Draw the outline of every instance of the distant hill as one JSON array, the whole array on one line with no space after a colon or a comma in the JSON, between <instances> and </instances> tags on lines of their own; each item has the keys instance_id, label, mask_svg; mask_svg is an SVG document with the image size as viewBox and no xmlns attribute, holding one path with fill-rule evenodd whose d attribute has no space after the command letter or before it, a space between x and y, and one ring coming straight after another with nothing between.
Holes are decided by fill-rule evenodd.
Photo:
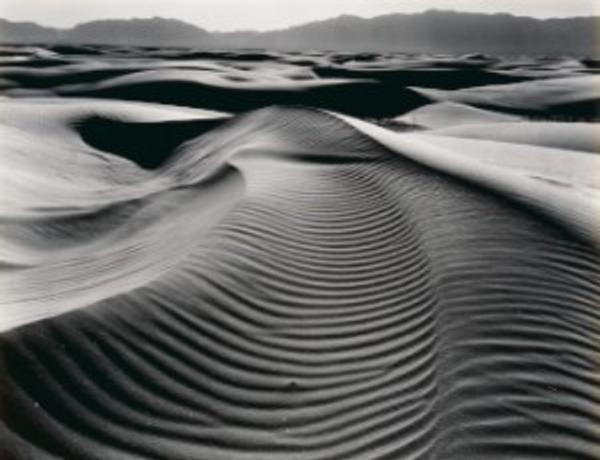
<instances>
[{"instance_id":1,"label":"distant hill","mask_svg":"<svg viewBox=\"0 0 600 460\"><path fill-rule=\"evenodd\" d=\"M494 54L555 54L596 55L599 51L596 45L596 31L600 29L600 17L587 17L543 20L506 14L480 14L432 10L424 13L412 14L391 14L368 19L346 15L322 21L313 22L285 29L264 32L246 31L229 33L209 32L196 26L179 20L162 18L94 21L80 24L70 29L53 29L30 23L20 23L0 20L0 43L64 43L166 46L240 48L263 48L287 50L301 50L310 49L352 51L395 51L460 54L478 52Z\"/></svg>"},{"instance_id":2,"label":"distant hill","mask_svg":"<svg viewBox=\"0 0 600 460\"><path fill-rule=\"evenodd\" d=\"M92 21L80 24L70 29L57 29L42 27L33 23L22 23L12 22L0 19L0 42L7 43L53 43L86 44L130 45L145 46L181 46L204 47L216 45L216 40L214 36L206 31L194 25L176 19L154 18L134 19L124 20L118 19Z\"/></svg>"},{"instance_id":3,"label":"distant hill","mask_svg":"<svg viewBox=\"0 0 600 460\"><path fill-rule=\"evenodd\" d=\"M32 22L12 22L0 18L0 42L7 43L13 43L52 42L56 41L60 39L60 31L57 29L45 27L39 25Z\"/></svg>"},{"instance_id":4,"label":"distant hill","mask_svg":"<svg viewBox=\"0 0 600 460\"><path fill-rule=\"evenodd\" d=\"M62 37L69 42L92 44L148 45L173 46L203 46L215 43L215 38L208 32L194 25L175 19L153 18L149 19L113 20L100 20L80 24L64 32Z\"/></svg>"},{"instance_id":5,"label":"distant hill","mask_svg":"<svg viewBox=\"0 0 600 460\"><path fill-rule=\"evenodd\" d=\"M507 14L479 14L431 10L421 14L390 14L369 19L345 15L336 18L306 24L286 29L261 33L243 33L220 34L219 38L235 46L249 46L285 49L322 49L364 51L398 51L436 53L469 53L480 52L496 54L578 54L586 55L597 53L596 34L600 27L600 17L589 17L543 20L526 17L518 17Z\"/></svg>"}]
</instances>

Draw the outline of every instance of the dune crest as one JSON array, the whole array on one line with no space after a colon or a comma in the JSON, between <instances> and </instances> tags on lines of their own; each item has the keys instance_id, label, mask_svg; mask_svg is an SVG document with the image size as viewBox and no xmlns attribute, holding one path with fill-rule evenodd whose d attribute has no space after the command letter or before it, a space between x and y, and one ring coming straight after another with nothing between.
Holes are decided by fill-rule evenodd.
<instances>
[{"instance_id":1,"label":"dune crest","mask_svg":"<svg viewBox=\"0 0 600 460\"><path fill-rule=\"evenodd\" d=\"M389 148L409 158L440 171L477 184L482 185L541 211L563 223L580 236L596 245L600 244L600 193L596 180L600 159L594 155L587 155L567 150L535 148L524 148L518 144L514 146L502 145L488 141L469 139L463 140L418 134L396 133L348 116L338 115L355 127Z\"/></svg>"}]
</instances>

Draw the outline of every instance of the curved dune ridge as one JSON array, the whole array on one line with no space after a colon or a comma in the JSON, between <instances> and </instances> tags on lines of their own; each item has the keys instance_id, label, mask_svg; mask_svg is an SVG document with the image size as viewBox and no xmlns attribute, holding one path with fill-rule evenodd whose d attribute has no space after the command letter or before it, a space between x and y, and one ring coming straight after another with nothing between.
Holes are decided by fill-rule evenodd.
<instances>
[{"instance_id":1,"label":"curved dune ridge","mask_svg":"<svg viewBox=\"0 0 600 460\"><path fill-rule=\"evenodd\" d=\"M479 139L554 148L566 150L593 153L598 153L600 142L600 124L594 123L572 122L568 123L554 122L511 122L503 119L500 123L492 122L480 123L482 122L470 123L465 126L453 126L436 130L435 134L464 138Z\"/></svg>"},{"instance_id":2,"label":"curved dune ridge","mask_svg":"<svg viewBox=\"0 0 600 460\"><path fill-rule=\"evenodd\" d=\"M476 125L496 123L503 123L521 121L520 117L481 109L465 104L450 102L440 102L426 105L395 118L395 121L428 129L437 129L455 127L459 127L463 125ZM480 130L476 129L474 131L478 134Z\"/></svg>"},{"instance_id":3,"label":"curved dune ridge","mask_svg":"<svg viewBox=\"0 0 600 460\"><path fill-rule=\"evenodd\" d=\"M596 247L572 233L569 219L545 218L544 207L522 195L515 199L487 188L484 171L447 171L443 161L422 155L423 147L457 152L438 142L446 137L419 133L397 134L342 115L297 108L269 108L248 113L185 143L160 167L152 172L89 146L85 161L71 161L67 177L41 170L45 186L27 189L29 208L5 220L2 235L2 349L4 353L2 447L9 458L483 458L597 458L599 435L599 267ZM69 155L68 145L81 148L76 126L69 123L74 106L51 118L64 131L46 143L48 155ZM60 181L87 182L92 173L96 202L88 202L83 192L68 198L61 192ZM34 111L14 117L14 130L41 129ZM109 172L98 173L91 161L105 162ZM510 166L495 159L495 166L516 177ZM17 165L35 175L37 167ZM570 179L576 189L582 173ZM131 106L129 122L139 116Z\"/></svg>"},{"instance_id":4,"label":"curved dune ridge","mask_svg":"<svg viewBox=\"0 0 600 460\"><path fill-rule=\"evenodd\" d=\"M565 119L569 121L586 120L597 120L599 112L598 108L600 97L600 75L574 76L570 75L562 78L550 78L500 85L487 85L450 91L437 89L415 87L411 89L435 101L447 101L470 104L480 107L539 117Z\"/></svg>"},{"instance_id":5,"label":"curved dune ridge","mask_svg":"<svg viewBox=\"0 0 600 460\"><path fill-rule=\"evenodd\" d=\"M61 46L0 49L0 299L0 458L15 459L470 459L600 459L600 208L597 80L580 61L569 59L504 60L477 55L456 58L377 54L242 52ZM429 88L408 89L416 80Z\"/></svg>"}]
</instances>

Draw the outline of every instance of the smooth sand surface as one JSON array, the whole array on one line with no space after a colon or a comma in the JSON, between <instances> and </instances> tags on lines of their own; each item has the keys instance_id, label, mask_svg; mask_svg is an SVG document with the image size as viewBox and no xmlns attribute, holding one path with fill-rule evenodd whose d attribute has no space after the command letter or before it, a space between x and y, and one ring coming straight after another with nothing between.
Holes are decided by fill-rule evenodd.
<instances>
[{"instance_id":1,"label":"smooth sand surface","mask_svg":"<svg viewBox=\"0 0 600 460\"><path fill-rule=\"evenodd\" d=\"M578 121L598 118L598 100L600 100L600 75L578 75L558 78L542 78L531 81L499 85L486 85L478 87L460 89L452 91L417 87L410 88L435 101L449 101L474 105L479 107L524 114L540 118L552 118L561 121Z\"/></svg>"},{"instance_id":2,"label":"smooth sand surface","mask_svg":"<svg viewBox=\"0 0 600 460\"><path fill-rule=\"evenodd\" d=\"M394 118L395 121L430 129L438 129L464 125L513 122L522 120L517 116L504 114L492 111L480 109L469 105L451 102L440 102L438 103L429 104Z\"/></svg>"},{"instance_id":3,"label":"smooth sand surface","mask_svg":"<svg viewBox=\"0 0 600 460\"><path fill-rule=\"evenodd\" d=\"M486 123L476 122L460 126L454 126L436 130L435 134L456 137L487 140L555 148L598 154L600 143L600 123L564 122L502 122L501 124L494 122Z\"/></svg>"}]
</instances>

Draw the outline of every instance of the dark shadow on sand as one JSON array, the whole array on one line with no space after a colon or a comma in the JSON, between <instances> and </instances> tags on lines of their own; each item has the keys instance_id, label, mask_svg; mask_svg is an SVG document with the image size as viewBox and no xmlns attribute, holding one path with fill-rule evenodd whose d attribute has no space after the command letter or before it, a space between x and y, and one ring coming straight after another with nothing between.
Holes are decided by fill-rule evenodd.
<instances>
[{"instance_id":1,"label":"dark shadow on sand","mask_svg":"<svg viewBox=\"0 0 600 460\"><path fill-rule=\"evenodd\" d=\"M226 119L191 120L155 122L125 122L99 117L92 117L76 123L75 127L84 141L94 148L123 157L146 169L155 169L162 165L178 146L185 142L203 134L222 124Z\"/></svg>"},{"instance_id":2,"label":"dark shadow on sand","mask_svg":"<svg viewBox=\"0 0 600 460\"><path fill-rule=\"evenodd\" d=\"M238 113L273 105L291 105L312 106L357 116L379 118L392 117L429 103L428 99L407 88L374 82L361 82L309 88L298 90L284 90L224 88L186 81L157 82L137 83L115 87L77 91L68 90L60 92L62 96L107 98L114 99L142 101L201 108Z\"/></svg>"}]
</instances>

